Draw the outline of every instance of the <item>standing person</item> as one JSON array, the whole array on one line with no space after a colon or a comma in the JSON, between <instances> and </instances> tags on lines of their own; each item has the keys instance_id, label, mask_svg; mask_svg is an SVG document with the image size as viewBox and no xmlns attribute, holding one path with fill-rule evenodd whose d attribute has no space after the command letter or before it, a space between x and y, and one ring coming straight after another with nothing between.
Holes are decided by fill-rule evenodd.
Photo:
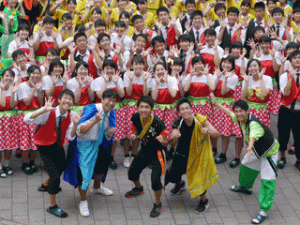
<instances>
[{"instance_id":1,"label":"standing person","mask_svg":"<svg viewBox=\"0 0 300 225\"><path fill-rule=\"evenodd\" d=\"M173 124L173 129L170 141L175 143L177 140L177 145L174 159L171 166L166 175L166 185L169 181L176 184L171 191L171 195L178 195L185 186L185 183L182 179L182 175L186 173L189 185L189 189L191 197L194 198L200 195L200 201L198 206L196 209L196 213L202 213L209 207L208 200L205 195L207 189L218 181L219 179L212 152L212 149L210 143L210 136L215 137L220 136L220 133L208 122L207 117L197 114L193 114L192 105L186 98L181 98L177 104L177 110L180 116ZM202 171L206 171L205 175Z\"/></svg>"},{"instance_id":2,"label":"standing person","mask_svg":"<svg viewBox=\"0 0 300 225\"><path fill-rule=\"evenodd\" d=\"M60 177L65 169L66 165L65 152L63 147L63 143L66 137L71 140L75 138L77 126L80 119L80 114L76 114L69 111L73 104L75 97L72 91L66 89L59 93L58 99L59 105L53 109L52 105L54 102L50 96L45 102L45 106L34 112L28 114L24 117L24 121L29 124L33 124L40 125L34 136L41 158L45 166L45 169L49 177L46 187L50 197L50 207L46 209L49 213L59 217L64 218L68 216L65 212L58 207L56 201L56 195L59 193Z\"/></svg>"},{"instance_id":3,"label":"standing person","mask_svg":"<svg viewBox=\"0 0 300 225\"><path fill-rule=\"evenodd\" d=\"M23 160L22 169L25 174L31 175L38 170L34 162L37 154L37 150L34 138L34 132L36 128L35 124L30 125L24 122L24 118L27 113L31 111L39 108L43 105L44 97L42 90L42 79L41 72L40 68L36 65L31 65L27 70L28 77L28 81L22 83L19 87L17 94L17 98L18 102L17 106L20 112L17 118L19 130L19 144L22 151L22 158ZM27 162L29 158L29 163Z\"/></svg>"},{"instance_id":4,"label":"standing person","mask_svg":"<svg viewBox=\"0 0 300 225\"><path fill-rule=\"evenodd\" d=\"M145 193L139 179L141 173L149 164L152 165L151 182L151 186L155 196L155 202L153 208L150 213L150 217L158 217L162 209L161 198L162 190L163 186L160 177L164 174L165 168L163 156L164 152L164 148L168 143L166 130L163 121L153 114L154 102L150 96L144 96L137 101L137 112L130 118L133 124L132 128L135 132L131 136L131 140L140 139L141 141L141 148L133 160L128 171L128 179L134 183L135 187L126 193L124 197L131 198Z\"/></svg>"},{"instance_id":5,"label":"standing person","mask_svg":"<svg viewBox=\"0 0 300 225\"><path fill-rule=\"evenodd\" d=\"M231 117L234 122L239 125L241 130L242 130L244 139L248 146L246 150L246 154L242 162L239 175L239 184L231 187L231 191L247 194L252 194L251 189L260 171L261 173L261 186L259 196L260 212L256 217L252 219L252 223L257 224L262 223L271 207L273 202L275 191L277 171L277 167L276 163L278 155L279 144L272 133L269 128L258 119L249 113L249 108L247 102L240 100L233 105L233 112L225 107L218 104L213 95L212 100L214 104Z\"/></svg>"}]
</instances>

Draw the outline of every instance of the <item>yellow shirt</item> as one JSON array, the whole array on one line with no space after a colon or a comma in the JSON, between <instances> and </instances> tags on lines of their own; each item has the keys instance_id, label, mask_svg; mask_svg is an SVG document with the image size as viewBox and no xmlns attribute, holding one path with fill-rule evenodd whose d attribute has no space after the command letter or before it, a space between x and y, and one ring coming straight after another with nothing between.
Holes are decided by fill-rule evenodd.
<instances>
[{"instance_id":1,"label":"yellow shirt","mask_svg":"<svg viewBox=\"0 0 300 225\"><path fill-rule=\"evenodd\" d=\"M251 21L251 20L255 19L255 16L251 15L253 14L248 13L248 17L249 16L247 21ZM244 18L241 14L239 17L239 22L243 21L243 17Z\"/></svg>"},{"instance_id":2,"label":"yellow shirt","mask_svg":"<svg viewBox=\"0 0 300 225\"><path fill-rule=\"evenodd\" d=\"M65 33L63 38L62 32L63 33L63 31L61 30L59 30L59 34L60 33L62 37L62 41L63 41L69 38L74 37L74 28L73 31L71 35L69 36L67 32L64 32ZM61 49L60 53L60 57L63 57L65 54L67 50L65 49Z\"/></svg>"},{"instance_id":3,"label":"yellow shirt","mask_svg":"<svg viewBox=\"0 0 300 225\"><path fill-rule=\"evenodd\" d=\"M129 37L130 37L134 34L134 30L132 26L129 26L128 30L126 35Z\"/></svg>"},{"instance_id":4,"label":"yellow shirt","mask_svg":"<svg viewBox=\"0 0 300 225\"><path fill-rule=\"evenodd\" d=\"M174 14L177 18L179 13L179 12L181 9L181 1L179 0L175 0L171 8L169 8L166 6L169 10L169 14L171 18ZM154 14L157 16L157 13Z\"/></svg>"},{"instance_id":5,"label":"yellow shirt","mask_svg":"<svg viewBox=\"0 0 300 225\"><path fill-rule=\"evenodd\" d=\"M160 7L165 6L166 6L164 1L162 0L154 0L152 3L151 0L147 0L147 11L149 12L156 13L156 12Z\"/></svg>"},{"instance_id":6,"label":"yellow shirt","mask_svg":"<svg viewBox=\"0 0 300 225\"><path fill-rule=\"evenodd\" d=\"M284 10L284 16L287 16L288 14L293 12L293 8L289 5L288 4L283 8ZM278 1L276 4L276 7L281 7L282 8L279 3Z\"/></svg>"},{"instance_id":7,"label":"yellow shirt","mask_svg":"<svg viewBox=\"0 0 300 225\"><path fill-rule=\"evenodd\" d=\"M235 7L240 10L240 8L238 4L237 4L235 0L227 0L226 9L228 9L232 7ZM219 18L215 12L213 7L209 12L209 16L210 16L212 20L218 20Z\"/></svg>"},{"instance_id":8,"label":"yellow shirt","mask_svg":"<svg viewBox=\"0 0 300 225\"><path fill-rule=\"evenodd\" d=\"M58 27L60 28L61 27L63 23L62 20L62 16L66 13L68 12L66 10L58 9L56 11L56 15L55 15L59 21ZM78 15L76 14L74 14L73 17L72 21L72 25L75 27L78 24L82 24L82 22Z\"/></svg>"},{"instance_id":9,"label":"yellow shirt","mask_svg":"<svg viewBox=\"0 0 300 225\"><path fill-rule=\"evenodd\" d=\"M75 12L80 13L81 13L81 12L88 4L87 0L77 0L77 5L75 9ZM64 0L61 6L60 5L60 9L67 10L67 4L68 0ZM58 1L53 1L53 5L54 4Z\"/></svg>"},{"instance_id":10,"label":"yellow shirt","mask_svg":"<svg viewBox=\"0 0 300 225\"><path fill-rule=\"evenodd\" d=\"M154 25L156 17L157 18L155 14L153 13L147 12L148 14L145 20L144 21L145 24L147 25L148 29L151 29Z\"/></svg>"},{"instance_id":11,"label":"yellow shirt","mask_svg":"<svg viewBox=\"0 0 300 225\"><path fill-rule=\"evenodd\" d=\"M298 27L294 21L291 21L290 26L292 27L294 35L294 40L296 35L296 34L300 33L300 26Z\"/></svg>"},{"instance_id":12,"label":"yellow shirt","mask_svg":"<svg viewBox=\"0 0 300 225\"><path fill-rule=\"evenodd\" d=\"M115 24L118 20L119 22L120 12L118 8L113 8L112 11L112 13L110 17L111 19L109 26L109 28L112 28ZM137 14L137 11L135 11L132 15L132 16ZM125 10L128 11L134 7L129 7L129 10ZM135 5L134 3L130 4L133 5L133 4Z\"/></svg>"}]
</instances>

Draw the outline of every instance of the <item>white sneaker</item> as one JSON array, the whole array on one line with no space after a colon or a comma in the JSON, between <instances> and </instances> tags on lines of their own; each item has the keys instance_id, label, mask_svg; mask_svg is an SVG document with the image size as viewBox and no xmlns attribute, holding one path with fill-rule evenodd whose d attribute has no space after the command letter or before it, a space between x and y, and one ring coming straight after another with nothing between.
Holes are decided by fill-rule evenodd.
<instances>
[{"instance_id":1,"label":"white sneaker","mask_svg":"<svg viewBox=\"0 0 300 225\"><path fill-rule=\"evenodd\" d=\"M80 213L83 217L88 217L90 214L88 207L88 205L87 201L81 201L79 205Z\"/></svg>"},{"instance_id":2,"label":"white sneaker","mask_svg":"<svg viewBox=\"0 0 300 225\"><path fill-rule=\"evenodd\" d=\"M131 164L130 159L132 157L127 156L129 157L125 157L123 164L125 168L129 168L130 166L130 162Z\"/></svg>"},{"instance_id":3,"label":"white sneaker","mask_svg":"<svg viewBox=\"0 0 300 225\"><path fill-rule=\"evenodd\" d=\"M113 195L113 191L105 187L104 188L101 184L100 188L97 189L93 188L94 193L96 194L100 194L105 196L109 196Z\"/></svg>"}]
</instances>

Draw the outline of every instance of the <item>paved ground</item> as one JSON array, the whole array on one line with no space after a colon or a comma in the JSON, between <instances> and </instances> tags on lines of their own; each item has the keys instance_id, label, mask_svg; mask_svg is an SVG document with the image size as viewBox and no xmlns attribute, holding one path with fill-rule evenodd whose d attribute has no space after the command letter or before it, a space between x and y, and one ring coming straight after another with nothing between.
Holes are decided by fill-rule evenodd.
<instances>
[{"instance_id":1,"label":"paved ground","mask_svg":"<svg viewBox=\"0 0 300 225\"><path fill-rule=\"evenodd\" d=\"M109 197L100 196L90 193L88 198L91 216L87 218L82 218L78 211L79 197L78 191L62 180L62 192L58 195L59 204L70 216L65 219L59 219L47 213L45 209L49 206L49 198L47 193L38 192L37 188L45 178L47 174L42 170L41 161L38 157L39 172L31 176L27 176L21 172L19 159L13 158L13 167L15 174L11 177L0 180L0 224L66 224L70 225L81 224L127 224L131 225L152 224L225 224L233 225L238 224L250 224L251 220L259 211L258 196L260 184L260 179L255 183L253 195L247 196L234 193L229 190L230 186L237 183L239 169L229 169L228 162L217 166L220 178L219 182L209 189L208 196L210 206L208 211L201 215L195 214L194 211L199 199L191 199L187 190L179 196L173 196L169 194L172 184L168 185L162 196L163 211L158 219L149 218L149 214L154 202L154 198L150 182L150 170L146 169L142 174L141 181L144 186L145 194L137 198L129 199L124 198L125 192L131 189L132 185L127 178L127 170L122 165L123 157L120 148L115 158L120 167L115 171L110 170L105 185L114 191L114 195ZM300 174L293 166L295 158L288 155L288 162L284 170L279 171L278 175L275 198L273 205L264 224L300 224ZM234 159L234 138L230 144L230 150L228 156L229 160ZM277 118L272 116L272 130L276 133L276 122Z\"/></svg>"}]
</instances>

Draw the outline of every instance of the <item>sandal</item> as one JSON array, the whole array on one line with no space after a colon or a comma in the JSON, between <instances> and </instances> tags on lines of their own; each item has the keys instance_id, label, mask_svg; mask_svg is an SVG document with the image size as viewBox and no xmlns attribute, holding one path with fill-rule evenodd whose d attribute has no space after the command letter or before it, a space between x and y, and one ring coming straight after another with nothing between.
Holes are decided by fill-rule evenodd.
<instances>
[{"instance_id":1,"label":"sandal","mask_svg":"<svg viewBox=\"0 0 300 225\"><path fill-rule=\"evenodd\" d=\"M239 185L235 185L231 187L230 190L235 192L242 193L250 195L252 194L252 191L250 190L248 190L243 187Z\"/></svg>"},{"instance_id":2,"label":"sandal","mask_svg":"<svg viewBox=\"0 0 300 225\"><path fill-rule=\"evenodd\" d=\"M7 176L6 172L2 169L0 171L0 177L2 178L6 178Z\"/></svg>"},{"instance_id":3,"label":"sandal","mask_svg":"<svg viewBox=\"0 0 300 225\"><path fill-rule=\"evenodd\" d=\"M3 167L3 169L6 173L8 175L12 175L13 174L13 170L9 167Z\"/></svg>"}]
</instances>

